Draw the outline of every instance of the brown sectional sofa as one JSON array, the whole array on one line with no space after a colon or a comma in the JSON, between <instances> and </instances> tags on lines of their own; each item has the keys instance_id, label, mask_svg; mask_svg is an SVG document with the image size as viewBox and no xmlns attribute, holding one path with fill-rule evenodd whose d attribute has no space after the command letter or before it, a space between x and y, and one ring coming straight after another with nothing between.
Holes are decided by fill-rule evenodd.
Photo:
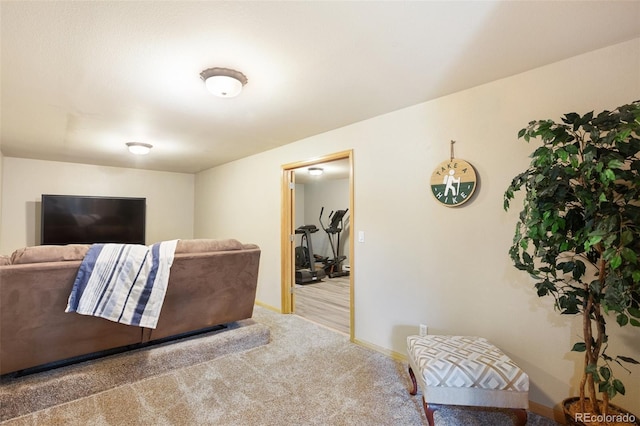
<instances>
[{"instance_id":1,"label":"brown sectional sofa","mask_svg":"<svg viewBox=\"0 0 640 426\"><path fill-rule=\"evenodd\" d=\"M235 240L180 240L177 245L165 299L156 329L149 329L125 325L94 317L64 312L81 261L89 246L81 245L28 247L15 251L10 259L0 257L0 374L14 373L26 369L90 354L154 341L252 317L255 299L260 253L259 247L252 244L243 244Z\"/></svg>"}]
</instances>

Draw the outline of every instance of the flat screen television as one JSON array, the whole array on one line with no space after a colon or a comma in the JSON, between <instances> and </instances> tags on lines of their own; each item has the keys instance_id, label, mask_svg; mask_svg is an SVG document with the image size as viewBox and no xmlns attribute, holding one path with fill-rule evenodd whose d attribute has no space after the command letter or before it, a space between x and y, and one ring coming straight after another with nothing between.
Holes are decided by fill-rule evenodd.
<instances>
[{"instance_id":1,"label":"flat screen television","mask_svg":"<svg viewBox=\"0 0 640 426\"><path fill-rule=\"evenodd\" d=\"M41 244L48 245L110 243L145 244L146 204L146 198L112 197L43 194L41 206Z\"/></svg>"}]
</instances>

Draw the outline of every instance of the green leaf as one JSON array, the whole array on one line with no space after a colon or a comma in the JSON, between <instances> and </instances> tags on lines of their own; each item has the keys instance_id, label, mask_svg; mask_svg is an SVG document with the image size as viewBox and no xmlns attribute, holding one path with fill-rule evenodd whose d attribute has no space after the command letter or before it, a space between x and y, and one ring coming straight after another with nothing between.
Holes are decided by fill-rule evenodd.
<instances>
[{"instance_id":1,"label":"green leaf","mask_svg":"<svg viewBox=\"0 0 640 426\"><path fill-rule=\"evenodd\" d=\"M630 324L633 326L638 327L640 327L640 321L639 321L635 319L631 318L630 320Z\"/></svg>"},{"instance_id":2,"label":"green leaf","mask_svg":"<svg viewBox=\"0 0 640 426\"><path fill-rule=\"evenodd\" d=\"M622 232L620 236L621 241L621 245L627 245L633 241L633 233L629 230L627 229Z\"/></svg>"},{"instance_id":3,"label":"green leaf","mask_svg":"<svg viewBox=\"0 0 640 426\"><path fill-rule=\"evenodd\" d=\"M616 253L616 249L612 247L608 247L602 254L602 256L605 260L610 261Z\"/></svg>"},{"instance_id":4,"label":"green leaf","mask_svg":"<svg viewBox=\"0 0 640 426\"><path fill-rule=\"evenodd\" d=\"M575 344L574 343L573 349L572 347L571 351L580 352L585 352L586 350L586 344L583 342L579 342Z\"/></svg>"},{"instance_id":5,"label":"green leaf","mask_svg":"<svg viewBox=\"0 0 640 426\"><path fill-rule=\"evenodd\" d=\"M550 292L556 291L556 289L554 285L547 279L546 279L541 282L536 284L537 291L537 295L540 297L547 295Z\"/></svg>"},{"instance_id":6,"label":"green leaf","mask_svg":"<svg viewBox=\"0 0 640 426\"><path fill-rule=\"evenodd\" d=\"M625 388L623 384L620 380L616 379L614 379L613 382L613 386L617 392L623 395L625 394Z\"/></svg>"},{"instance_id":7,"label":"green leaf","mask_svg":"<svg viewBox=\"0 0 640 426\"><path fill-rule=\"evenodd\" d=\"M557 299L557 304L561 309L561 313L567 315L572 315L580 313L580 305L579 301L573 293L569 293L568 295L564 295Z\"/></svg>"},{"instance_id":8,"label":"green leaf","mask_svg":"<svg viewBox=\"0 0 640 426\"><path fill-rule=\"evenodd\" d=\"M565 115L562 121L568 124L573 124L577 122L575 121L578 121L580 117L578 113L573 112L571 113L565 114Z\"/></svg>"},{"instance_id":9,"label":"green leaf","mask_svg":"<svg viewBox=\"0 0 640 426\"><path fill-rule=\"evenodd\" d=\"M603 236L601 235L592 235L592 237L591 235L586 243L585 241L585 250L587 250L591 247L597 244L601 241Z\"/></svg>"},{"instance_id":10,"label":"green leaf","mask_svg":"<svg viewBox=\"0 0 640 426\"><path fill-rule=\"evenodd\" d=\"M619 255L621 254L616 254L611 258L610 265L612 269L616 269L621 266L622 262L622 257Z\"/></svg>"},{"instance_id":11,"label":"green leaf","mask_svg":"<svg viewBox=\"0 0 640 426\"><path fill-rule=\"evenodd\" d=\"M568 156L569 154L563 149L561 148L556 151L556 155L558 155L561 159L561 160L565 162L568 160Z\"/></svg>"},{"instance_id":12,"label":"green leaf","mask_svg":"<svg viewBox=\"0 0 640 426\"><path fill-rule=\"evenodd\" d=\"M637 365L640 365L640 362L632 358L624 356L618 356L617 358L625 362Z\"/></svg>"},{"instance_id":13,"label":"green leaf","mask_svg":"<svg viewBox=\"0 0 640 426\"><path fill-rule=\"evenodd\" d=\"M624 247L623 249L622 247L621 253L622 257L627 261L633 264L635 264L638 262L638 258L636 252L628 247Z\"/></svg>"},{"instance_id":14,"label":"green leaf","mask_svg":"<svg viewBox=\"0 0 640 426\"><path fill-rule=\"evenodd\" d=\"M604 172L604 174L608 181L614 181L616 178L615 173L610 169L605 169Z\"/></svg>"},{"instance_id":15,"label":"green leaf","mask_svg":"<svg viewBox=\"0 0 640 426\"><path fill-rule=\"evenodd\" d=\"M624 167L624 163L616 159L614 159L608 162L608 168L613 169L621 169Z\"/></svg>"},{"instance_id":16,"label":"green leaf","mask_svg":"<svg viewBox=\"0 0 640 426\"><path fill-rule=\"evenodd\" d=\"M640 309L632 307L629 307L627 310L630 315L636 318L640 318Z\"/></svg>"},{"instance_id":17,"label":"green leaf","mask_svg":"<svg viewBox=\"0 0 640 426\"><path fill-rule=\"evenodd\" d=\"M600 367L600 376L606 381L608 381L609 380L611 376L611 372L609 368L604 366Z\"/></svg>"},{"instance_id":18,"label":"green leaf","mask_svg":"<svg viewBox=\"0 0 640 426\"><path fill-rule=\"evenodd\" d=\"M572 271L575 267L575 263L573 262L563 262L559 264L558 263L558 268L562 268L563 273L567 273Z\"/></svg>"},{"instance_id":19,"label":"green leaf","mask_svg":"<svg viewBox=\"0 0 640 426\"><path fill-rule=\"evenodd\" d=\"M622 313L618 315L617 314L616 321L620 326L624 326L628 324L629 320L628 316Z\"/></svg>"},{"instance_id":20,"label":"green leaf","mask_svg":"<svg viewBox=\"0 0 640 426\"><path fill-rule=\"evenodd\" d=\"M575 263L575 268L573 269L573 273L572 275L574 279L574 280L578 280L585 274L586 270L586 265L580 260L576 260Z\"/></svg>"}]
</instances>

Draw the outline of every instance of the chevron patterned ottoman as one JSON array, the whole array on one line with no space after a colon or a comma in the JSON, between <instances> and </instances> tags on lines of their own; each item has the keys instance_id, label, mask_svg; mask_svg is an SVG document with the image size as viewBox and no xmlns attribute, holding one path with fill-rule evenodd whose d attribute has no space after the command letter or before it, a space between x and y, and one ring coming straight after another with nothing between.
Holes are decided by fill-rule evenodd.
<instances>
[{"instance_id":1,"label":"chevron patterned ottoman","mask_svg":"<svg viewBox=\"0 0 640 426\"><path fill-rule=\"evenodd\" d=\"M415 335L407 337L409 372L413 387L409 394L416 395L419 386L423 396L423 404L429 425L434 426L433 414L436 409L430 404L491 407L512 409L515 415L515 425L525 425L527 421L529 378L510 358L484 338L465 336L450 336L434 335L420 336Z\"/></svg>"}]
</instances>

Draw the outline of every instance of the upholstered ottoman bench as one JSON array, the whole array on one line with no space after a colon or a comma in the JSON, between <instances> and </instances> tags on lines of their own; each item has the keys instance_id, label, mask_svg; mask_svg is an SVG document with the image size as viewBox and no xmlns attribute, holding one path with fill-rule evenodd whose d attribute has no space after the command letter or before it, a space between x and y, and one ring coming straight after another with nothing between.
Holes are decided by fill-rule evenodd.
<instances>
[{"instance_id":1,"label":"upholstered ottoman bench","mask_svg":"<svg viewBox=\"0 0 640 426\"><path fill-rule=\"evenodd\" d=\"M510 358L483 337L428 335L426 336L409 336L407 339L409 367L409 373L413 387L410 395L415 395L419 387L422 392L424 410L430 425L434 425L433 414L436 409L432 405L451 405L492 407L510 409L515 413L517 425L525 425L527 421L529 378Z\"/></svg>"}]
</instances>

